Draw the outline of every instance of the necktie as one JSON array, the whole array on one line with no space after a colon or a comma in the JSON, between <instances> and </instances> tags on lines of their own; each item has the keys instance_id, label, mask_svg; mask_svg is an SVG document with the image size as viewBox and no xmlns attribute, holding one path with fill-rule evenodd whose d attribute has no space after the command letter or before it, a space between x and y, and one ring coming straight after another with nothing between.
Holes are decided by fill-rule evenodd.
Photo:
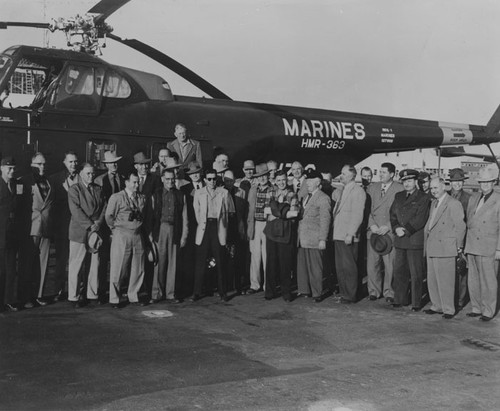
<instances>
[{"instance_id":1,"label":"necktie","mask_svg":"<svg viewBox=\"0 0 500 411\"><path fill-rule=\"evenodd\" d=\"M112 174L111 176L112 186L112 192L113 194L118 192L119 190L118 176L116 174Z\"/></svg>"},{"instance_id":2,"label":"necktie","mask_svg":"<svg viewBox=\"0 0 500 411\"><path fill-rule=\"evenodd\" d=\"M139 187L139 191L141 192L143 191L144 181L145 180L144 177L140 177Z\"/></svg>"},{"instance_id":3,"label":"necktie","mask_svg":"<svg viewBox=\"0 0 500 411\"><path fill-rule=\"evenodd\" d=\"M312 196L311 192L310 194L309 192L304 202L304 206L306 206Z\"/></svg>"},{"instance_id":4,"label":"necktie","mask_svg":"<svg viewBox=\"0 0 500 411\"><path fill-rule=\"evenodd\" d=\"M300 188L301 185L300 180L298 180L296 188L296 193L299 192Z\"/></svg>"},{"instance_id":5,"label":"necktie","mask_svg":"<svg viewBox=\"0 0 500 411\"><path fill-rule=\"evenodd\" d=\"M475 212L476 214L479 210L484 204L485 200L485 196L483 195L482 194L480 201L479 201Z\"/></svg>"},{"instance_id":6,"label":"necktie","mask_svg":"<svg viewBox=\"0 0 500 411\"><path fill-rule=\"evenodd\" d=\"M386 188L383 184L382 186L381 193L381 197L384 197L386 193Z\"/></svg>"}]
</instances>

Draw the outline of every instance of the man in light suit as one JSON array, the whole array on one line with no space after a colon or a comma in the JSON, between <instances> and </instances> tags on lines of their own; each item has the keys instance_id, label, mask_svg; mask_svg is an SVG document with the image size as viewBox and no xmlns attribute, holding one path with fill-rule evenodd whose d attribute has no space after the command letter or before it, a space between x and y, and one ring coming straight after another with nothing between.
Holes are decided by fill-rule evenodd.
<instances>
[{"instance_id":1,"label":"man in light suit","mask_svg":"<svg viewBox=\"0 0 500 411\"><path fill-rule=\"evenodd\" d=\"M394 303L394 292L392 286L395 249L393 248L389 253L382 256L375 252L370 243L370 239L373 234L380 235L389 235L394 243L394 236L391 225L389 212L396 193L403 191L403 186L399 183L394 181L394 178L396 169L394 164L390 163L383 163L380 168L379 173L380 182L376 182L369 185L367 189L367 193L371 198L371 207L368 219L367 248L367 270L369 299L373 301L379 298L383 295L388 303Z\"/></svg>"},{"instance_id":2,"label":"man in light suit","mask_svg":"<svg viewBox=\"0 0 500 411\"><path fill-rule=\"evenodd\" d=\"M179 155L179 160L183 168L187 168L190 162L194 161L203 166L201 147L199 142L188 137L187 128L184 124L179 123L175 125L174 133L176 140L172 141L167 144L167 148L171 151L175 152Z\"/></svg>"},{"instance_id":3,"label":"man in light suit","mask_svg":"<svg viewBox=\"0 0 500 411\"><path fill-rule=\"evenodd\" d=\"M98 253L92 253L90 269L85 271L82 281L79 274L88 252L87 247L88 236L93 232L99 232L104 219L104 201L101 187L93 183L94 177L94 169L92 165L85 163L80 173L80 181L68 190L68 201L71 214L71 219L69 227L69 238L70 242L68 280L68 300L76 309L83 304L78 300L84 298L83 294L86 287L86 300L97 301L98 297L98 278L99 258ZM83 282L83 290L79 290L81 281Z\"/></svg>"},{"instance_id":4,"label":"man in light suit","mask_svg":"<svg viewBox=\"0 0 500 411\"><path fill-rule=\"evenodd\" d=\"M291 173L293 177L292 182L292 187L294 192L297 196L301 202L308 194L308 188L306 182L306 176L304 173L304 169L301 163L297 161L293 161L291 168Z\"/></svg>"},{"instance_id":5,"label":"man in light suit","mask_svg":"<svg viewBox=\"0 0 500 411\"><path fill-rule=\"evenodd\" d=\"M19 264L20 270L19 283L20 299L25 308L33 308L35 300L38 305L43 306L47 304L43 299L43 294L47 270L50 245L51 225L51 210L54 199L54 192L45 174L46 159L42 153L35 153L31 164L32 172L22 177L23 191L20 200L20 206L23 215L22 222L24 229L24 245L22 249Z\"/></svg>"},{"instance_id":6,"label":"man in light suit","mask_svg":"<svg viewBox=\"0 0 500 411\"><path fill-rule=\"evenodd\" d=\"M394 246L396 250L394 265L394 278L393 282L394 294L394 300L393 307L399 307L403 305L408 305L408 290L411 276L411 289L412 311L420 311L422 307L423 280L425 276L425 263L423 254L424 240L424 229L429 213L430 196L417 188L418 171L411 169L405 169L400 172L400 179L403 183L405 191L397 193L390 210L390 220L395 237Z\"/></svg>"},{"instance_id":7,"label":"man in light suit","mask_svg":"<svg viewBox=\"0 0 500 411\"><path fill-rule=\"evenodd\" d=\"M455 291L455 271L456 257L462 253L466 227L464 220L464 215L462 206L458 200L452 198L445 190L445 180L436 176L430 183L430 191L433 198L429 218L424 229L424 249L427 261L427 282L432 306L424 312L428 314L443 314L443 318L450 319L455 315L454 295Z\"/></svg>"},{"instance_id":8,"label":"man in light suit","mask_svg":"<svg viewBox=\"0 0 500 411\"><path fill-rule=\"evenodd\" d=\"M234 204L227 190L221 187L216 187L217 173L214 169L209 169L205 174L205 180L206 186L195 191L193 205L196 218L198 224L196 232L196 260L194 290L192 301L198 301L201 297L207 259L211 254L215 260L217 273L218 291L222 301L228 301L226 290L226 279L225 270L223 266L222 249L226 244L229 219L229 214L235 212Z\"/></svg>"},{"instance_id":9,"label":"man in light suit","mask_svg":"<svg viewBox=\"0 0 500 411\"><path fill-rule=\"evenodd\" d=\"M358 278L358 269L357 265L359 234L359 230L363 220L366 195L364 189L355 183L357 172L353 166L345 165L342 170L340 179L344 186L339 199L336 203L333 213L333 236L335 251L335 262L339 286L339 302L345 304L356 302L357 298Z\"/></svg>"},{"instance_id":10,"label":"man in light suit","mask_svg":"<svg viewBox=\"0 0 500 411\"><path fill-rule=\"evenodd\" d=\"M484 321L490 321L496 313L498 260L500 259L500 194L492 190L498 178L498 170L496 166L490 165L479 170L478 181L480 185L481 192L473 195L470 200L467 211L467 231L465 251L468 257L469 269L468 285L472 311L466 314L470 317L478 317Z\"/></svg>"},{"instance_id":11,"label":"man in light suit","mask_svg":"<svg viewBox=\"0 0 500 411\"><path fill-rule=\"evenodd\" d=\"M321 173L311 169L305 181L308 193L304 199L300 200L303 209L301 215L298 228L298 243L297 270L298 296L312 296L315 302L321 302L323 291L323 256L331 222L331 202L327 195L321 191L320 187L322 179Z\"/></svg>"}]
</instances>

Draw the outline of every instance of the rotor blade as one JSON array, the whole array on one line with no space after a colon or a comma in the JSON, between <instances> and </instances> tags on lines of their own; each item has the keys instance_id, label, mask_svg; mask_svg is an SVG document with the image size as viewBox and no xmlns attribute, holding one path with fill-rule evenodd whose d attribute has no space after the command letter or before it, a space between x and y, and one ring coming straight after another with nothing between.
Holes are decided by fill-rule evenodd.
<instances>
[{"instance_id":1,"label":"rotor blade","mask_svg":"<svg viewBox=\"0 0 500 411\"><path fill-rule=\"evenodd\" d=\"M96 23L103 21L112 14L131 0L102 0L91 8L87 13L100 14L94 21Z\"/></svg>"},{"instance_id":2,"label":"rotor blade","mask_svg":"<svg viewBox=\"0 0 500 411\"><path fill-rule=\"evenodd\" d=\"M112 34L108 34L108 37L128 46L151 58L180 76L213 98L231 100L231 98L201 77L180 63L156 49L136 39L124 39Z\"/></svg>"},{"instance_id":3,"label":"rotor blade","mask_svg":"<svg viewBox=\"0 0 500 411\"><path fill-rule=\"evenodd\" d=\"M27 22L10 22L0 21L0 29L6 29L10 26L27 27L32 27L36 28L49 29L49 23L45 23Z\"/></svg>"},{"instance_id":4,"label":"rotor blade","mask_svg":"<svg viewBox=\"0 0 500 411\"><path fill-rule=\"evenodd\" d=\"M490 138L500 130L500 104L488 122L485 132L487 137Z\"/></svg>"}]
</instances>

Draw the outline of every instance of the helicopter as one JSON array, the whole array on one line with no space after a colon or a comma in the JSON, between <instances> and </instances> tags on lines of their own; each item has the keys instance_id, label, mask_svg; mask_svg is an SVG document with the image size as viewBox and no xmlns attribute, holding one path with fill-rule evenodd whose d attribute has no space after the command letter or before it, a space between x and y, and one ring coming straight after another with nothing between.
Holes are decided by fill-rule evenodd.
<instances>
[{"instance_id":1,"label":"helicopter","mask_svg":"<svg viewBox=\"0 0 500 411\"><path fill-rule=\"evenodd\" d=\"M13 86L31 88L33 99L24 106L14 107L5 102L0 109L0 155L14 155L22 167L28 167L33 152L45 152L50 164L60 163L64 152L71 150L76 152L81 160L91 163L99 170L104 170L103 159L105 150L116 151L131 164L134 152L143 151L152 159L173 137L173 129L179 122L187 125L191 138L200 141L205 165L210 165L215 152L226 152L234 165L249 159L260 162L272 159L280 163L296 160L315 164L317 168L336 175L344 164L355 164L372 154L445 146L489 144L500 141L500 106L486 126L450 123L241 101L235 101L213 85L174 59L137 39L125 39L115 34L105 20L131 0L101 0L84 15L68 19L59 18L49 23L17 22L0 22L0 29L16 26L41 28L65 33L70 50L25 46L11 46L0 55L0 92L5 97ZM154 74L111 64L97 56L108 39L128 46L166 67L204 92L209 97L194 97L175 95L166 80ZM18 83L20 77L31 81Z\"/></svg>"}]
</instances>

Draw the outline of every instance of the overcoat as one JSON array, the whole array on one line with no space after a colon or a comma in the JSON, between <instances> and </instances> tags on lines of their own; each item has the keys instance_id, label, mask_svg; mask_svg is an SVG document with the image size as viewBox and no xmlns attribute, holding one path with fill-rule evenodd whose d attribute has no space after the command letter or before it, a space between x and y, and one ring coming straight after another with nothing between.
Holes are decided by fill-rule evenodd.
<instances>
[{"instance_id":1,"label":"overcoat","mask_svg":"<svg viewBox=\"0 0 500 411\"><path fill-rule=\"evenodd\" d=\"M367 190L367 194L369 194L371 198L371 208L368 221L368 233L367 237L370 238L372 234L370 228L372 225L383 226L388 226L391 230L391 236L392 234L392 229L390 219L390 208L394 200L396 193L404 191L403 186L398 182L393 181L387 190L384 196L381 195L382 185L381 181L370 184Z\"/></svg>"},{"instance_id":2,"label":"overcoat","mask_svg":"<svg viewBox=\"0 0 500 411\"><path fill-rule=\"evenodd\" d=\"M309 248L318 249L319 241L326 241L327 239L331 222L331 201L329 197L318 188L316 191L305 205L302 210L298 228L298 245L303 248Z\"/></svg>"}]
</instances>

